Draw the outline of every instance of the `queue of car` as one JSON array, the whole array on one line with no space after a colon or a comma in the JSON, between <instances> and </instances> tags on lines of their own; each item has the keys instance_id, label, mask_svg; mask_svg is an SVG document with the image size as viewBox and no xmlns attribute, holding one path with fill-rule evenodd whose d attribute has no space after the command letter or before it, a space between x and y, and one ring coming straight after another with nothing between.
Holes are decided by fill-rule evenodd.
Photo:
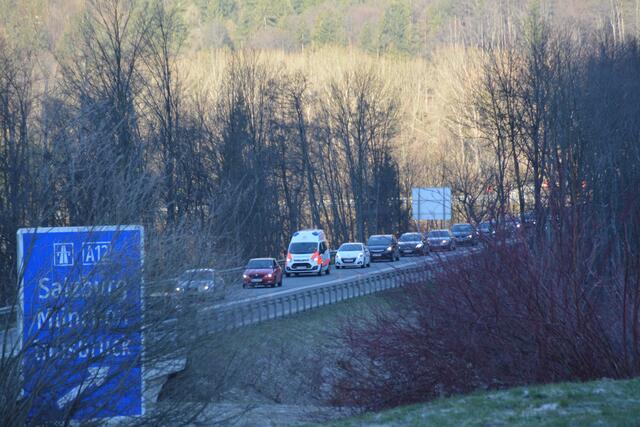
<instances>
[{"instance_id":1,"label":"queue of car","mask_svg":"<svg viewBox=\"0 0 640 427\"><path fill-rule=\"evenodd\" d=\"M371 235L366 243L358 242L347 242L342 244L335 253L334 264L337 269L370 267L373 261L386 260L392 262L400 260L401 256L425 256L434 251L444 250L453 251L459 245L466 244L474 246L478 243L479 237L493 235L495 231L491 222L481 222L477 229L467 223L453 224L451 229L442 229L432 230L425 234L418 232L408 232L401 235L398 240L393 234L383 234ZM249 260L242 274L242 288L265 287L282 287L284 277L297 276L302 274L325 275L330 274L332 256L326 236L322 229L299 230L294 233L289 244L284 265L280 265L276 258L256 258ZM211 293L221 286L214 269L203 268L185 271L176 281L175 291L179 294L204 293Z\"/></svg>"},{"instance_id":2,"label":"queue of car","mask_svg":"<svg viewBox=\"0 0 640 427\"><path fill-rule=\"evenodd\" d=\"M420 232L410 232L402 234L398 240L393 234L381 234L371 235L365 244L361 242L348 242L341 245L335 253L334 265L337 269L346 268L368 268L373 261L382 260L393 262L400 260L401 256L426 256L433 250L455 250L458 240L463 244L477 245L478 237L477 232L471 224L453 224L453 233L447 229L430 231L426 236ZM289 245L284 267L285 276L308 274L323 275L321 273L330 274L331 256L328 243L325 234L322 230L302 230L294 233Z\"/></svg>"}]
</instances>

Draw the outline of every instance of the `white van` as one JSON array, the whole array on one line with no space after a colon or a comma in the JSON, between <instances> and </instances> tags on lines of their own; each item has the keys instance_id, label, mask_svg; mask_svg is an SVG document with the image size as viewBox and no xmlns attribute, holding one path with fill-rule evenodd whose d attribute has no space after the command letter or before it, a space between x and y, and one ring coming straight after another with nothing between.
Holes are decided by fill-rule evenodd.
<instances>
[{"instance_id":1,"label":"white van","mask_svg":"<svg viewBox=\"0 0 640 427\"><path fill-rule=\"evenodd\" d=\"M288 248L287 257L285 265L285 274L288 278L292 274L298 275L300 273L313 273L320 275L324 272L330 275L330 264L331 258L329 246L323 231L315 229L316 230L302 230L294 233Z\"/></svg>"}]
</instances>

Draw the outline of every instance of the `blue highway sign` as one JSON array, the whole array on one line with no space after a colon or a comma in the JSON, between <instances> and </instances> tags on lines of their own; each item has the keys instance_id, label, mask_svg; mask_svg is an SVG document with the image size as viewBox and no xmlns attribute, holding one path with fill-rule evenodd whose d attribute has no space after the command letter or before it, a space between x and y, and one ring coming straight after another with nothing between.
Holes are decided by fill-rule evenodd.
<instances>
[{"instance_id":1,"label":"blue highway sign","mask_svg":"<svg viewBox=\"0 0 640 427\"><path fill-rule=\"evenodd\" d=\"M25 229L18 230L18 267L20 274L20 307L18 320L23 352L22 370L24 397L30 401L30 422L36 424L65 419L83 420L142 415L144 411L143 392L143 337L142 332L143 310L142 267L143 257L143 228L139 226L122 226L118 227L72 227Z\"/></svg>"}]
</instances>

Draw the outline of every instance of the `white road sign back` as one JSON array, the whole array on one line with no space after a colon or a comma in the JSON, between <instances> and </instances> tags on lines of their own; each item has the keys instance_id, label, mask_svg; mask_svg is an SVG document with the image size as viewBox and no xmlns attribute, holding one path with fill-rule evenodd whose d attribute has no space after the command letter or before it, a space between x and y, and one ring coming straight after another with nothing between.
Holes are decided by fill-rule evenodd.
<instances>
[{"instance_id":1,"label":"white road sign back","mask_svg":"<svg viewBox=\"0 0 640 427\"><path fill-rule=\"evenodd\" d=\"M434 188L412 188L412 215L414 220L443 220L447 221L451 220L451 189L447 187L438 187Z\"/></svg>"}]
</instances>

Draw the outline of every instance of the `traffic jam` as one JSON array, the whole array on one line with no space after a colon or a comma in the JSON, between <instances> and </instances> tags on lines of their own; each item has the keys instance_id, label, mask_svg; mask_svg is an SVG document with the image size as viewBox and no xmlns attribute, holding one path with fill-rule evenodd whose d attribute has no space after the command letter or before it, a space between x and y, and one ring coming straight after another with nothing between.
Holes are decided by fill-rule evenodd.
<instances>
[{"instance_id":1,"label":"traffic jam","mask_svg":"<svg viewBox=\"0 0 640 427\"><path fill-rule=\"evenodd\" d=\"M283 277L330 274L332 266L338 269L366 269L375 261L398 262L401 257L416 256L426 256L437 251L453 251L462 246L476 246L482 241L493 237L496 233L496 225L491 221L480 222L476 228L471 223L461 223L453 224L450 229L435 229L425 233L412 231L404 233L398 238L392 234L371 235L366 242L346 242L339 246L333 256L325 232L319 229L300 230L294 233L289 244L283 267L275 258L256 258L249 261L242 276L243 287L271 287L282 286ZM522 227L519 220L512 218L504 224L502 230L510 236Z\"/></svg>"},{"instance_id":2,"label":"traffic jam","mask_svg":"<svg viewBox=\"0 0 640 427\"><path fill-rule=\"evenodd\" d=\"M491 221L484 221L475 226L469 223L452 224L451 228L433 229L425 233L414 231L404 233L397 237L392 234L381 234L371 235L366 242L345 242L332 252L325 232L320 229L310 229L297 231L292 236L283 262L274 257L253 258L249 260L241 274L240 281L242 288L271 288L282 287L285 279L294 276L319 276L331 274L331 269L367 269L376 261L397 262L403 257L423 257L438 251L453 251L462 246L476 246L482 241L493 237L496 233L496 225ZM211 294L218 290L220 298L224 298L221 281L213 268L200 268L186 271L176 279L174 286L175 293L196 295L204 293ZM511 235L520 228L520 223L515 219L503 227L503 231Z\"/></svg>"}]
</instances>

